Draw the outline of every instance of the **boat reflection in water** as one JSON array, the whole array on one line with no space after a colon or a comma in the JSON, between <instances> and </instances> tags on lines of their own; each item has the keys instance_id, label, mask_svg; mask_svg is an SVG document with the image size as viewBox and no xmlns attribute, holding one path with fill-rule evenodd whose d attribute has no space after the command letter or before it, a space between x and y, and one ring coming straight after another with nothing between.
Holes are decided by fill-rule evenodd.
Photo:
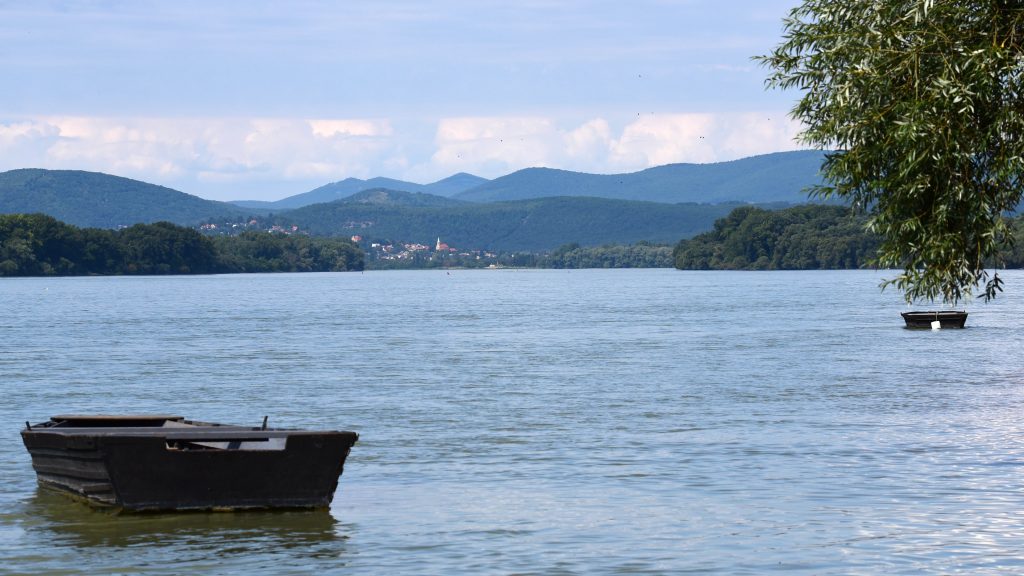
<instances>
[{"instance_id":1,"label":"boat reflection in water","mask_svg":"<svg viewBox=\"0 0 1024 576\"><path fill-rule=\"evenodd\" d=\"M227 554L242 555L252 552L265 553L303 547L311 554L329 554L335 557L344 556L344 543L352 527L340 523L326 510L298 511L251 511L244 513L213 512L124 514L82 506L69 506L67 498L52 491L39 489L34 497L26 501L25 514L42 522L29 529L52 532L60 542L80 548L131 547L190 549L197 553L214 552L213 558Z\"/></svg>"}]
</instances>

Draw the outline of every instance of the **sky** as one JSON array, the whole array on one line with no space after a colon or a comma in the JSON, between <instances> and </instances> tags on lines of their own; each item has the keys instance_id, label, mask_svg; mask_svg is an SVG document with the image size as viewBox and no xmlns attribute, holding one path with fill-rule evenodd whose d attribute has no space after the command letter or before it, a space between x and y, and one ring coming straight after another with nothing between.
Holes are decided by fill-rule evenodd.
<instances>
[{"instance_id":1,"label":"sky","mask_svg":"<svg viewBox=\"0 0 1024 576\"><path fill-rule=\"evenodd\" d=\"M798 0L668 0L598 1L524 0L348 1L72 0L0 1L0 171L23 168L91 170L138 179L214 200L276 200L347 178L389 177L426 184L463 171L490 179L534 166L595 173L623 173L671 163L709 163L798 148L799 125L787 116L798 95L764 88L767 72L750 58L770 51L781 40L782 20Z\"/></svg>"}]
</instances>

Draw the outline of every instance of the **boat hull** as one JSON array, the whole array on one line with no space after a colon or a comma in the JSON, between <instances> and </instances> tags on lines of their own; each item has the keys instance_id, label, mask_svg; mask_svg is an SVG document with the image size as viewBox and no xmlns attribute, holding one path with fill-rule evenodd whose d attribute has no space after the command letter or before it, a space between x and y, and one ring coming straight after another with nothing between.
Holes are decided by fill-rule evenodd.
<instances>
[{"instance_id":1,"label":"boat hull","mask_svg":"<svg viewBox=\"0 0 1024 576\"><path fill-rule=\"evenodd\" d=\"M302 508L327 508L332 501L347 456L358 435L353 432L284 430L271 430L215 425L179 428L115 426L47 427L45 423L22 431L23 441L30 454L40 484L84 499L91 504L115 507L131 511Z\"/></svg>"},{"instance_id":2,"label":"boat hull","mask_svg":"<svg viewBox=\"0 0 1024 576\"><path fill-rule=\"evenodd\" d=\"M932 322L939 322L939 327L943 329L956 328L964 328L968 314L966 311L918 311L901 313L907 328L918 329L929 329L933 328Z\"/></svg>"}]
</instances>

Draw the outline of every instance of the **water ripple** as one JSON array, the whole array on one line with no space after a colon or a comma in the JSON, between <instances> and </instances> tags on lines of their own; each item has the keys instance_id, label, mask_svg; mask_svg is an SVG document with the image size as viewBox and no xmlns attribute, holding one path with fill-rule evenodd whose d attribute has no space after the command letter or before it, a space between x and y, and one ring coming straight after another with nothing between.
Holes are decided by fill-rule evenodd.
<instances>
[{"instance_id":1,"label":"water ripple","mask_svg":"<svg viewBox=\"0 0 1024 576\"><path fill-rule=\"evenodd\" d=\"M0 452L0 565L28 574L224 572L318 574L573 574L796 573L819 574L1015 573L1023 570L1024 506L1020 500L1024 447L1022 367L1019 318L1024 299L1011 289L993 304L972 306L968 330L930 332L901 329L899 295L877 291L876 272L688 273L665 270L478 271L133 278L11 279L0 281L0 386L8 435ZM28 458L15 435L19 424L58 412L174 412L207 420L257 424L268 414L272 425L353 429L361 432L330 513L110 515L38 490ZM1008 271L1009 286L1024 285L1024 274Z\"/></svg>"}]
</instances>

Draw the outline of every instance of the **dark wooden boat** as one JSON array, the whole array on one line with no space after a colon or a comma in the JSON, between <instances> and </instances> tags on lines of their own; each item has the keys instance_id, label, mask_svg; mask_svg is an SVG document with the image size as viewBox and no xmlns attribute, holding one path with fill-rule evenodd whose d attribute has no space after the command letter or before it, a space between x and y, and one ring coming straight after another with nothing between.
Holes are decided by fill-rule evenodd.
<instances>
[{"instance_id":1,"label":"dark wooden boat","mask_svg":"<svg viewBox=\"0 0 1024 576\"><path fill-rule=\"evenodd\" d=\"M29 425L21 433L40 484L85 499L88 503L133 511L298 508L327 508L332 500L346 459L359 434L347 431L313 431L266 428L266 419L262 427L245 427L191 421L179 416L148 415L126 416L88 415L53 416L48 422Z\"/></svg>"},{"instance_id":2,"label":"dark wooden boat","mask_svg":"<svg viewBox=\"0 0 1024 576\"><path fill-rule=\"evenodd\" d=\"M939 322L939 327L943 329L954 328L964 328L968 313L964 311L945 310L947 311L923 311L903 312L902 315L905 321L907 328L924 329L931 329L933 326L932 322Z\"/></svg>"}]
</instances>

